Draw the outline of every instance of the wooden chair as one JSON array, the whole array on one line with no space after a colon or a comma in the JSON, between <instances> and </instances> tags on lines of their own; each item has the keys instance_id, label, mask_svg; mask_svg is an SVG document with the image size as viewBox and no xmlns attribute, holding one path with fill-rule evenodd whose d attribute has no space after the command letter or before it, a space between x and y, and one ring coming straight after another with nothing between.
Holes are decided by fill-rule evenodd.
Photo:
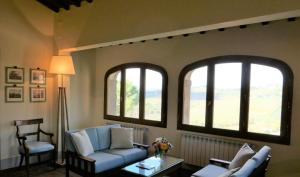
<instances>
[{"instance_id":1,"label":"wooden chair","mask_svg":"<svg viewBox=\"0 0 300 177\"><path fill-rule=\"evenodd\" d=\"M29 176L29 160L30 156L38 156L38 162L41 163L41 158L40 158L42 154L47 154L47 153L51 154L51 155L53 162L54 167L55 167L56 155L56 147L54 143L53 142L52 137L55 136L51 133L48 133L44 131L40 128L40 124L42 124L44 119L40 118L39 119L23 120L15 120L14 122L14 126L15 124L17 130L16 134L19 144L19 152L21 156L19 167L21 167L25 156L26 173L27 177ZM25 126L28 125L37 125L37 131L35 132L25 133L21 134L20 131L20 126ZM40 141L40 133L41 133L50 137L50 142L44 142ZM26 141L28 136L36 136L36 140L30 141Z\"/></svg>"}]
</instances>

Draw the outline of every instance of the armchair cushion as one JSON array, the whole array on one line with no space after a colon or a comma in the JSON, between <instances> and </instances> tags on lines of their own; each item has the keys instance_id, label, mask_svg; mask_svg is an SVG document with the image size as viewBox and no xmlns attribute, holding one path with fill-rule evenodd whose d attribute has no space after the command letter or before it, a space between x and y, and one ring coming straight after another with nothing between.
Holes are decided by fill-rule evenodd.
<instances>
[{"instance_id":1,"label":"armchair cushion","mask_svg":"<svg viewBox=\"0 0 300 177\"><path fill-rule=\"evenodd\" d=\"M255 153L247 143L245 143L240 149L235 156L229 165L228 169L230 170L235 168L242 167L248 159L250 159Z\"/></svg>"},{"instance_id":2,"label":"armchair cushion","mask_svg":"<svg viewBox=\"0 0 300 177\"><path fill-rule=\"evenodd\" d=\"M95 165L95 173L99 173L107 170L122 166L124 164L124 160L123 160L122 156L106 153L99 151L97 152L96 152L87 156L88 157L92 159L96 160Z\"/></svg>"},{"instance_id":3,"label":"armchair cushion","mask_svg":"<svg viewBox=\"0 0 300 177\"><path fill-rule=\"evenodd\" d=\"M265 146L259 150L252 158L252 159L256 161L256 167L257 167L263 163L267 158L270 153L271 149L269 146Z\"/></svg>"},{"instance_id":4,"label":"armchair cushion","mask_svg":"<svg viewBox=\"0 0 300 177\"><path fill-rule=\"evenodd\" d=\"M48 142L34 141L27 141L26 144L26 146L29 150L29 154L44 152L46 152L54 149L54 146ZM19 148L19 152L23 154L25 153L24 150L23 146L20 146Z\"/></svg>"},{"instance_id":5,"label":"armchair cushion","mask_svg":"<svg viewBox=\"0 0 300 177\"><path fill-rule=\"evenodd\" d=\"M240 169L241 170L239 170L233 174L232 173L232 177L246 177L250 176L253 171L256 167L256 164L255 160L253 160L252 158L248 160Z\"/></svg>"},{"instance_id":6,"label":"armchair cushion","mask_svg":"<svg viewBox=\"0 0 300 177\"><path fill-rule=\"evenodd\" d=\"M126 164L128 164L147 157L147 150L139 148L133 148L129 149L111 149L104 152L106 152L111 154L120 155L124 160Z\"/></svg>"},{"instance_id":7,"label":"armchair cushion","mask_svg":"<svg viewBox=\"0 0 300 177\"><path fill-rule=\"evenodd\" d=\"M216 165L212 165L210 164L206 166L192 175L192 177L217 177L222 174L228 171L227 169Z\"/></svg>"}]
</instances>

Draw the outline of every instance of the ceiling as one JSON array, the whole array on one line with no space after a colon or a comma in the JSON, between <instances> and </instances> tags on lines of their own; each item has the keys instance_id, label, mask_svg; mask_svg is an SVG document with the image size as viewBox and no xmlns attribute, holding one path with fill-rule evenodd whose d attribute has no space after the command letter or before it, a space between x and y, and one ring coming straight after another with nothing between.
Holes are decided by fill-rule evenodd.
<instances>
[{"instance_id":1,"label":"ceiling","mask_svg":"<svg viewBox=\"0 0 300 177\"><path fill-rule=\"evenodd\" d=\"M48 8L57 13L61 10L60 9L70 10L70 6L73 5L77 7L80 7L82 2L85 1L90 2L88 3L92 3L94 1L92 0L36 0Z\"/></svg>"}]
</instances>

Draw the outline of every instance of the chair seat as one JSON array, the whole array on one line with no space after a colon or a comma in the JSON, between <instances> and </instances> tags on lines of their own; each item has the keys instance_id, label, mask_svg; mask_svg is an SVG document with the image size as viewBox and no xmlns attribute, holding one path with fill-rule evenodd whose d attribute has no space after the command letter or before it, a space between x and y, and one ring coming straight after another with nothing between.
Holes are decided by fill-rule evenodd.
<instances>
[{"instance_id":1,"label":"chair seat","mask_svg":"<svg viewBox=\"0 0 300 177\"><path fill-rule=\"evenodd\" d=\"M228 171L227 169L219 166L208 164L210 165L208 165L200 170L193 174L192 177L217 177L227 171Z\"/></svg>"},{"instance_id":2,"label":"chair seat","mask_svg":"<svg viewBox=\"0 0 300 177\"><path fill-rule=\"evenodd\" d=\"M34 141L28 141L27 143L26 141L26 146L29 150L29 154L44 152L46 152L54 149L54 146L48 142ZM24 150L23 146L20 146L19 148L19 152L23 154L25 153Z\"/></svg>"}]
</instances>

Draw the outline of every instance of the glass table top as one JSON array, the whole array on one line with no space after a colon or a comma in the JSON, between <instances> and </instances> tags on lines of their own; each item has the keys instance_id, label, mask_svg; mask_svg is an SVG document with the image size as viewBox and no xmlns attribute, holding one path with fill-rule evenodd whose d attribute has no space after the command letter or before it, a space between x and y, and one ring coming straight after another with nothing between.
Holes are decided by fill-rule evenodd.
<instances>
[{"instance_id":1,"label":"glass table top","mask_svg":"<svg viewBox=\"0 0 300 177\"><path fill-rule=\"evenodd\" d=\"M159 157L152 156L144 160L125 167L121 170L123 170L127 172L132 173L143 176L148 177L154 176L155 175L166 170L175 166L183 162L183 159L178 158L169 156ZM143 168L139 166L144 166L144 168Z\"/></svg>"}]
</instances>

